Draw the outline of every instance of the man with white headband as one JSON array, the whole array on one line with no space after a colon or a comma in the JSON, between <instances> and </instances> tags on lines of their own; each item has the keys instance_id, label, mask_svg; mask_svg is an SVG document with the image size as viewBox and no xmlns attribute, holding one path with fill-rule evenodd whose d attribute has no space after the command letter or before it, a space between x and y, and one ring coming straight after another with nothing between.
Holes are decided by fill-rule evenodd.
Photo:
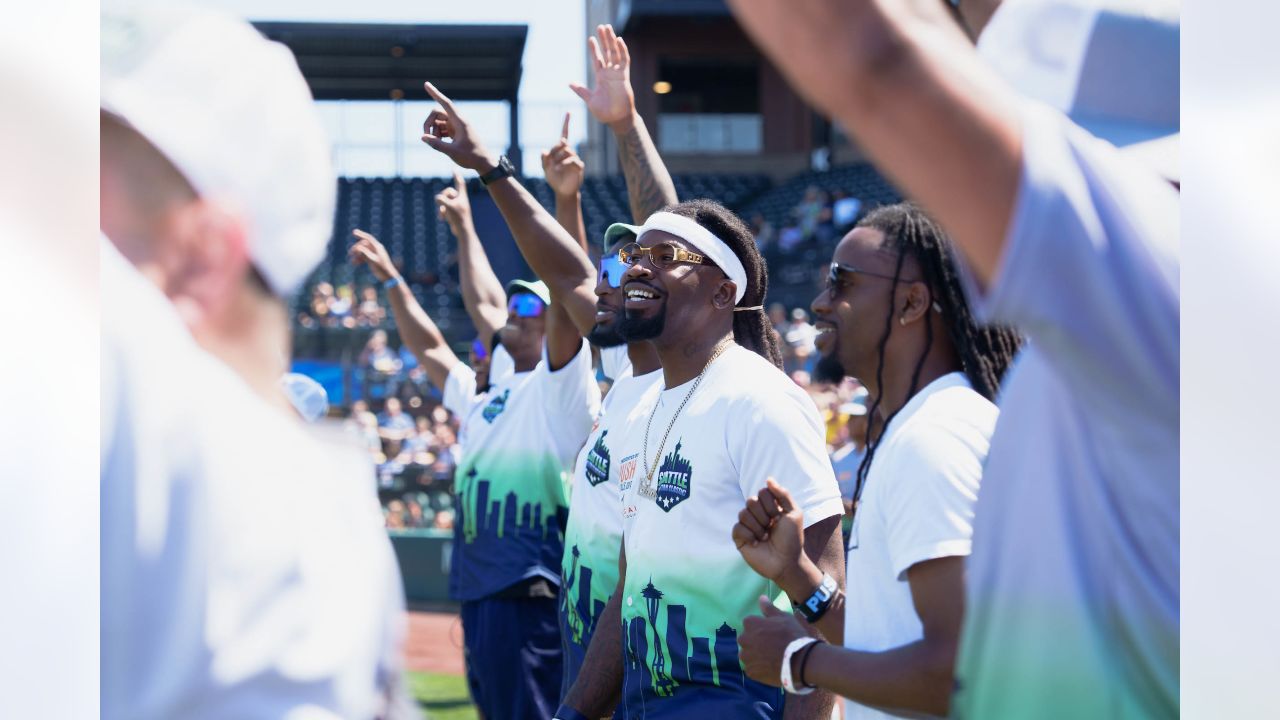
<instances>
[{"instance_id":1,"label":"man with white headband","mask_svg":"<svg viewBox=\"0 0 1280 720\"><path fill-rule=\"evenodd\" d=\"M371 463L357 448L314 438L288 401L280 380L288 359L290 298L321 258L330 237L336 188L327 139L304 78L286 47L265 40L248 23L205 10L169 3L103 14L101 43L101 298L101 716L108 719L300 717L319 718L387 717L393 710L404 628L403 589L392 549L381 522ZM305 414L322 414L319 399Z\"/></svg>"},{"instance_id":2,"label":"man with white headband","mask_svg":"<svg viewBox=\"0 0 1280 720\"><path fill-rule=\"evenodd\" d=\"M623 533L619 583L605 609L578 679L556 715L563 720L603 716L616 706L618 718L688 717L693 712L721 713L725 717L819 717L830 713L832 700L826 693L784 701L782 692L743 676L736 639L747 616L759 613L760 596L777 597L779 589L755 574L738 553L730 534L743 503L773 477L791 489L812 520L805 552L838 582L843 574L838 527L843 508L824 447L822 423L811 400L780 371L780 355L762 306L767 284L765 268L746 225L722 205L695 199L654 214L642 226L615 224L606 231L606 246L624 240L619 257L630 266L623 278L625 317L620 330L628 341L650 340L662 364L663 380L646 393L619 424L609 453L621 480Z\"/></svg>"}]
</instances>

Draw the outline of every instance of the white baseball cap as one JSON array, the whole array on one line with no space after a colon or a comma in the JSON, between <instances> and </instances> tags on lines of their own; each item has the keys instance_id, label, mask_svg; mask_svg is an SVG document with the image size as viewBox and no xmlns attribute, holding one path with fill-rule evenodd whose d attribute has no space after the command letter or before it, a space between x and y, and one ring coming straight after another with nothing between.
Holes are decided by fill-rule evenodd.
<instances>
[{"instance_id":1,"label":"white baseball cap","mask_svg":"<svg viewBox=\"0 0 1280 720\"><path fill-rule=\"evenodd\" d=\"M1040 100L1066 114L1073 122L1097 137L1106 140L1170 180L1179 181L1178 142L1180 135L1180 21L1178 0L1004 0L978 38L978 51L992 68L1023 95Z\"/></svg>"},{"instance_id":2,"label":"white baseball cap","mask_svg":"<svg viewBox=\"0 0 1280 720\"><path fill-rule=\"evenodd\" d=\"M278 296L293 293L323 256L332 233L337 187L329 143L312 96L291 52L283 45L267 40L247 22L206 9L178 3L151 3L103 11L101 29L101 109L121 119L148 140L184 175L198 194L238 213L246 225L251 262Z\"/></svg>"}]
</instances>

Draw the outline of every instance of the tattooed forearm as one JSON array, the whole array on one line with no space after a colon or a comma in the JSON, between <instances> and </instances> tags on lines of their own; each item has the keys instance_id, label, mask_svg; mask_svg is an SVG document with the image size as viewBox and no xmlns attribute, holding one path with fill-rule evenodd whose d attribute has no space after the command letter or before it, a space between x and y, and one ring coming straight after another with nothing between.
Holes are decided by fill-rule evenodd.
<instances>
[{"instance_id":1,"label":"tattooed forearm","mask_svg":"<svg viewBox=\"0 0 1280 720\"><path fill-rule=\"evenodd\" d=\"M628 194L634 222L642 223L653 213L668 205L678 202L673 182L642 120L637 114L630 128L623 132L615 134L619 144L619 154L628 190Z\"/></svg>"}]
</instances>

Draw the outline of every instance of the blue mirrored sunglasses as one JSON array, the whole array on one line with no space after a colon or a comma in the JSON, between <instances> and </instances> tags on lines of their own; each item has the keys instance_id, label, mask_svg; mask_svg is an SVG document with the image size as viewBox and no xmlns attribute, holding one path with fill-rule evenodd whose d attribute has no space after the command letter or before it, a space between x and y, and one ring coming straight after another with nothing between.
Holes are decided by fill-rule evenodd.
<instances>
[{"instance_id":1,"label":"blue mirrored sunglasses","mask_svg":"<svg viewBox=\"0 0 1280 720\"><path fill-rule=\"evenodd\" d=\"M629 266L622 262L617 253L603 255L600 259L599 268L600 276L604 278L609 287L614 288L619 288L622 284L622 278Z\"/></svg>"},{"instance_id":2,"label":"blue mirrored sunglasses","mask_svg":"<svg viewBox=\"0 0 1280 720\"><path fill-rule=\"evenodd\" d=\"M534 295L527 293L521 293L511 297L509 301L508 311L518 317L523 318L540 317L545 311L546 306L541 299Z\"/></svg>"}]
</instances>

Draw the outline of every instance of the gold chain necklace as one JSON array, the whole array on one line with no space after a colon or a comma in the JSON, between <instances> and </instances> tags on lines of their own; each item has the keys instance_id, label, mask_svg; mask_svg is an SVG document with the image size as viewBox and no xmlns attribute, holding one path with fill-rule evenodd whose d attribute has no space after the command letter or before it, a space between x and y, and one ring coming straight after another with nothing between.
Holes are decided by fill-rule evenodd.
<instances>
[{"instance_id":1,"label":"gold chain necklace","mask_svg":"<svg viewBox=\"0 0 1280 720\"><path fill-rule=\"evenodd\" d=\"M647 498L656 497L656 492L653 488L653 477L666 442L673 427L680 414L698 387L711 365L732 343L732 338L727 338L716 347L702 370L676 410L664 433L660 444L653 457L652 468L648 460L648 443L652 422L658 408L657 403L650 415L645 431L642 458L644 462L645 479L639 490L640 495Z\"/></svg>"}]
</instances>

